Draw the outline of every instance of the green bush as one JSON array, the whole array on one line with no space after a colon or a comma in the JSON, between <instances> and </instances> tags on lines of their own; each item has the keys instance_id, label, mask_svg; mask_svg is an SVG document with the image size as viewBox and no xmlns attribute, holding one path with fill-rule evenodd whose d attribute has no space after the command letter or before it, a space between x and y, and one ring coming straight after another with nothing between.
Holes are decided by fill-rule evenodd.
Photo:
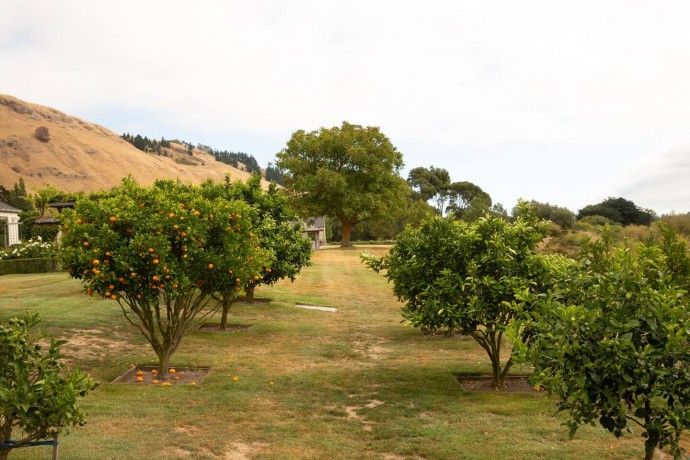
<instances>
[{"instance_id":1,"label":"green bush","mask_svg":"<svg viewBox=\"0 0 690 460\"><path fill-rule=\"evenodd\" d=\"M37 239L40 237L42 241L47 242L54 242L61 227L54 225L33 225L30 232L31 239Z\"/></svg>"},{"instance_id":2,"label":"green bush","mask_svg":"<svg viewBox=\"0 0 690 460\"><path fill-rule=\"evenodd\" d=\"M0 275L27 273L44 273L56 270L56 264L54 258L32 258L30 259L22 259L0 260Z\"/></svg>"}]
</instances>

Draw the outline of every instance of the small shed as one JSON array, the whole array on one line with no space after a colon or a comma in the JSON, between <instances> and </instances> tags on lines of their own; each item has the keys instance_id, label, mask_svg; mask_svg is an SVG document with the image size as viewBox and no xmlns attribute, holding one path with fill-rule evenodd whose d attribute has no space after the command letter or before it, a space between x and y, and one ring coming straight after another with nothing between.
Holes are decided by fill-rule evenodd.
<instances>
[{"instance_id":1,"label":"small shed","mask_svg":"<svg viewBox=\"0 0 690 460\"><path fill-rule=\"evenodd\" d=\"M0 201L0 237L3 237L4 246L7 247L21 242L19 228L19 214L21 210Z\"/></svg>"},{"instance_id":2,"label":"small shed","mask_svg":"<svg viewBox=\"0 0 690 460\"><path fill-rule=\"evenodd\" d=\"M321 245L326 245L326 238L325 217L321 217L311 218L305 220L305 228L304 232L305 236L312 241L312 249L316 250L320 249Z\"/></svg>"}]
</instances>

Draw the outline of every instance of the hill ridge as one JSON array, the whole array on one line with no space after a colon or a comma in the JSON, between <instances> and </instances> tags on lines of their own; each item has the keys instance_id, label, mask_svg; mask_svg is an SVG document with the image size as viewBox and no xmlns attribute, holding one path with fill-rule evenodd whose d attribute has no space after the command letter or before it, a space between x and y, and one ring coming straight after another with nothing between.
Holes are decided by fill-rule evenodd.
<instances>
[{"instance_id":1,"label":"hill ridge","mask_svg":"<svg viewBox=\"0 0 690 460\"><path fill-rule=\"evenodd\" d=\"M82 120L53 108L24 101L13 96L0 94L0 185L10 188L22 176L29 191L41 188L48 184L68 192L89 192L109 188L120 183L122 178L131 174L134 179L143 184L149 184L160 178L169 178L198 183L210 178L219 182L229 173L232 180L245 180L251 174L215 160L214 156L195 148L190 155L185 144L172 143L170 148L163 149L160 155L142 152L110 130L100 125ZM50 138L49 142L41 142L33 135L40 125L48 128Z\"/></svg>"}]
</instances>

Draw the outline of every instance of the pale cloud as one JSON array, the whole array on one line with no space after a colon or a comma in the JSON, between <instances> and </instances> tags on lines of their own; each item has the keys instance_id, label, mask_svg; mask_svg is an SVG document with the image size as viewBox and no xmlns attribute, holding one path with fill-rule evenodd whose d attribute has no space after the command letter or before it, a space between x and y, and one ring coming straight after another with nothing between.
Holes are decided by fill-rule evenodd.
<instances>
[{"instance_id":1,"label":"pale cloud","mask_svg":"<svg viewBox=\"0 0 690 460\"><path fill-rule=\"evenodd\" d=\"M0 91L90 119L119 132L138 132L155 137L164 135L252 153L265 165L282 148L292 132L339 124L342 120L381 127L404 154L408 167L434 164L448 169L455 180L473 180L510 208L520 195L577 209L608 196L638 191L641 206L665 209L664 200L680 211L690 210L690 201L682 191L682 184L652 193L654 178L665 177L668 184L683 179L679 175L658 170L662 163L635 170L636 160L690 145L690 34L687 30L690 3L683 1L527 1L467 2L355 1L337 4L319 1L195 2L151 0L122 2L4 0L0 17Z\"/></svg>"}]
</instances>

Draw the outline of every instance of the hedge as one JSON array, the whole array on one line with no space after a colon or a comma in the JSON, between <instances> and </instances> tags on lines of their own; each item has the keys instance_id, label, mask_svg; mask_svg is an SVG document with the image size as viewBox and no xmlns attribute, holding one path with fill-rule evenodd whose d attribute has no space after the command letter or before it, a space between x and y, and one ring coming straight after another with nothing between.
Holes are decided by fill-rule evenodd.
<instances>
[{"instance_id":1,"label":"hedge","mask_svg":"<svg viewBox=\"0 0 690 460\"><path fill-rule=\"evenodd\" d=\"M42 273L54 271L57 269L55 261L51 258L35 258L31 259L0 260L0 275L27 273Z\"/></svg>"}]
</instances>

